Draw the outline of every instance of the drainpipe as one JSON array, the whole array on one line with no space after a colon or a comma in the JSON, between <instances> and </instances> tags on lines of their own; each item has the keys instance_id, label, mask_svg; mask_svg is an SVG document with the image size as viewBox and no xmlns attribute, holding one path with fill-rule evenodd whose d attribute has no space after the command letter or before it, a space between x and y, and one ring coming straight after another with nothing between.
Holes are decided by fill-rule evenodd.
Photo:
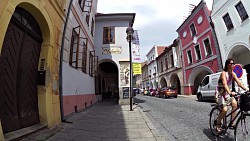
<instances>
[{"instance_id":1,"label":"drainpipe","mask_svg":"<svg viewBox=\"0 0 250 141\"><path fill-rule=\"evenodd\" d=\"M60 61L59 76L59 91L60 105L61 121L65 121L63 106L63 92L62 83L63 83L62 81L63 77L62 79L62 74L63 58L64 42L66 32L68 20L71 9L72 4L73 0L70 0L69 6L67 11L66 20L64 26L62 38L62 41L60 53Z\"/></svg>"}]
</instances>

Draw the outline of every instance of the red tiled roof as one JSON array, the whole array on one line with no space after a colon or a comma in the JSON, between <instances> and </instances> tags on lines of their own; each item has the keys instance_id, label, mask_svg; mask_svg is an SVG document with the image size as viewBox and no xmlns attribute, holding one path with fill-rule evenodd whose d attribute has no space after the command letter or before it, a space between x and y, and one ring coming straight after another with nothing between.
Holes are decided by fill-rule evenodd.
<instances>
[{"instance_id":1,"label":"red tiled roof","mask_svg":"<svg viewBox=\"0 0 250 141\"><path fill-rule=\"evenodd\" d=\"M163 50L168 46L157 46L157 50L158 56L165 51Z\"/></svg>"}]
</instances>

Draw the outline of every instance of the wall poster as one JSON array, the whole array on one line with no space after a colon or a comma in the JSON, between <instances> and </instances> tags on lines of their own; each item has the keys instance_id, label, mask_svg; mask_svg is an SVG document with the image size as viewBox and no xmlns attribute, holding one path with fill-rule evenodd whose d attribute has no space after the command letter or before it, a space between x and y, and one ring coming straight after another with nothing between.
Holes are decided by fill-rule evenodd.
<instances>
[{"instance_id":1,"label":"wall poster","mask_svg":"<svg viewBox=\"0 0 250 141\"><path fill-rule=\"evenodd\" d=\"M120 62L120 68L119 72L120 78L120 86L123 87L129 87L130 85L130 62Z\"/></svg>"}]
</instances>

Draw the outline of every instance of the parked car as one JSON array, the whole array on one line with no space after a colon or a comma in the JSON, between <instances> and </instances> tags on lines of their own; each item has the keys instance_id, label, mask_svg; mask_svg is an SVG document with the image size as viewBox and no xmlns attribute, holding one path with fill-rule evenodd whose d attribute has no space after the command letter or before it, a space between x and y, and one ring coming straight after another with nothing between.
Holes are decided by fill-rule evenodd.
<instances>
[{"instance_id":1,"label":"parked car","mask_svg":"<svg viewBox=\"0 0 250 141\"><path fill-rule=\"evenodd\" d=\"M177 90L175 87L166 87L162 88L159 92L159 97L163 98L167 98L172 97L177 98L178 95Z\"/></svg>"},{"instance_id":2,"label":"parked car","mask_svg":"<svg viewBox=\"0 0 250 141\"><path fill-rule=\"evenodd\" d=\"M154 88L151 92L151 96L156 96L156 94L157 94L155 89Z\"/></svg>"}]
</instances>

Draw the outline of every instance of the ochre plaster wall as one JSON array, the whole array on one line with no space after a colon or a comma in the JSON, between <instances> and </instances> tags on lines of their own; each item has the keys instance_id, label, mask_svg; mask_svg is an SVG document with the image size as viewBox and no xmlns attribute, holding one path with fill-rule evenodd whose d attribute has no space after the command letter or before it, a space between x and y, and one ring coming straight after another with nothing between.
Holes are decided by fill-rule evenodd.
<instances>
[{"instance_id":1,"label":"ochre plaster wall","mask_svg":"<svg viewBox=\"0 0 250 141\"><path fill-rule=\"evenodd\" d=\"M38 86L38 102L40 122L48 125L49 129L60 123L61 119L60 114L59 87L59 55L61 42L62 32L66 12L64 12L65 6L67 10L67 7L68 1L64 0L0 0L0 34L0 53L1 53L3 41L12 15L14 12L17 6L21 7L31 13L36 20L40 27L42 34L43 42L39 62L41 59L45 59L46 81L45 86ZM0 141L4 139L2 128L0 123Z\"/></svg>"}]
</instances>

